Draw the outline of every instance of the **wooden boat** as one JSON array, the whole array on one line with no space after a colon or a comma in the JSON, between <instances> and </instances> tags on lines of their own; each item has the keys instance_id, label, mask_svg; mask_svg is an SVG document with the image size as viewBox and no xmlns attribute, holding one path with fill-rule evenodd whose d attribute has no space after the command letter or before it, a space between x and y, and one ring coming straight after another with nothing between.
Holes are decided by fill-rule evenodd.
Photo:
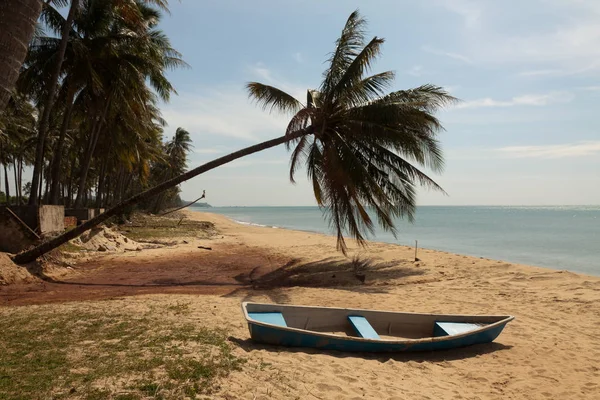
<instances>
[{"instance_id":1,"label":"wooden boat","mask_svg":"<svg viewBox=\"0 0 600 400\"><path fill-rule=\"evenodd\" d=\"M244 302L242 308L249 327L251 337L254 341L267 344L295 347L305 347L344 351L373 352L427 351L449 349L490 342L499 335L507 323L515 318L511 316L496 316L446 315L407 313L354 309L267 304Z\"/></svg>"}]
</instances>

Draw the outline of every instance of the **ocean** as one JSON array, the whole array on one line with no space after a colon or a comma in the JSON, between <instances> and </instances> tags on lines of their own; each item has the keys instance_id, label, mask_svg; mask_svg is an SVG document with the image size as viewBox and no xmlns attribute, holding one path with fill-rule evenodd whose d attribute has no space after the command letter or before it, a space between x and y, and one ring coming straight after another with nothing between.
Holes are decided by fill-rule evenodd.
<instances>
[{"instance_id":1,"label":"ocean","mask_svg":"<svg viewBox=\"0 0 600 400\"><path fill-rule=\"evenodd\" d=\"M398 221L398 238L378 228L370 240L413 246L418 239L419 247L512 262L596 275L600 275L600 206L549 206L539 207L525 206L521 207L509 206L423 206L418 208L414 224L402 220ZM219 207L207 208L191 207L197 211L221 214L240 223L332 234L327 222L318 207Z\"/></svg>"}]
</instances>

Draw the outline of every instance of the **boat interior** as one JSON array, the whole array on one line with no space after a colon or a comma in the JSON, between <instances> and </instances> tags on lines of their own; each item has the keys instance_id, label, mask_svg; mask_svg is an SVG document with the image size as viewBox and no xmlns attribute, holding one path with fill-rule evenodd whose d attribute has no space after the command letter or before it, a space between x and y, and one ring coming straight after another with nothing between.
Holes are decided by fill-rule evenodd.
<instances>
[{"instance_id":1,"label":"boat interior","mask_svg":"<svg viewBox=\"0 0 600 400\"><path fill-rule=\"evenodd\" d=\"M352 337L360 337L374 340L381 339L385 340L396 339L415 339L455 335L473 331L485 326L512 317L506 316L470 316L405 313L381 311L284 305L253 303L244 303L243 306L247 319L279 326Z\"/></svg>"}]
</instances>

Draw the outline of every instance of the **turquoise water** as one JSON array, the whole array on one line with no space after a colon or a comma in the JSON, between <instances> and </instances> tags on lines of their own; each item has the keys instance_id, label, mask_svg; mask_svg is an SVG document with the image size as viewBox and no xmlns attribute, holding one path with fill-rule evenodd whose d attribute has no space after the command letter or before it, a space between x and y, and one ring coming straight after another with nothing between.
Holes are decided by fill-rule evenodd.
<instances>
[{"instance_id":1,"label":"turquoise water","mask_svg":"<svg viewBox=\"0 0 600 400\"><path fill-rule=\"evenodd\" d=\"M529 207L477 206L451 207L426 206L418 208L415 224L398 220L398 238L379 229L370 239L383 242L413 245L416 239L421 247L551 268L600 275L600 206ZM268 226L333 234L318 207L224 207L220 208L193 208L199 211L221 214L239 222Z\"/></svg>"}]
</instances>

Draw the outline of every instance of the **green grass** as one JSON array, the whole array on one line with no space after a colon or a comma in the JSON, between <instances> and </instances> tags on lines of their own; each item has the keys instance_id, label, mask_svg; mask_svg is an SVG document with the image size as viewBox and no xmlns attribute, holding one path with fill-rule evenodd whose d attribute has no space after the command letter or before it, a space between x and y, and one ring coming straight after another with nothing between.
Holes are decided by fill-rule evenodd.
<instances>
[{"instance_id":1,"label":"green grass","mask_svg":"<svg viewBox=\"0 0 600 400\"><path fill-rule=\"evenodd\" d=\"M58 247L58 251L74 253L79 252L83 250L81 247L74 244L70 242L67 242Z\"/></svg>"},{"instance_id":2,"label":"green grass","mask_svg":"<svg viewBox=\"0 0 600 400\"><path fill-rule=\"evenodd\" d=\"M179 324L157 318L162 314L179 310L177 305L143 314L72 310L54 311L50 308L25 308L5 309L0 318L0 330L2 337L0 344L0 399L64 399L68 398L89 399L140 399L144 398L175 399L213 393L218 387L219 381L232 371L241 369L245 360L234 355L225 332L183 323Z\"/></svg>"},{"instance_id":3,"label":"green grass","mask_svg":"<svg viewBox=\"0 0 600 400\"><path fill-rule=\"evenodd\" d=\"M124 225L120 226L121 232L126 236L136 241L160 240L183 237L198 238L208 238L215 235L216 231L213 224L207 222L175 219L163 218L156 217L153 219L146 217L143 221L138 220L132 225Z\"/></svg>"},{"instance_id":4,"label":"green grass","mask_svg":"<svg viewBox=\"0 0 600 400\"><path fill-rule=\"evenodd\" d=\"M203 232L188 227L182 228L160 227L155 228L151 227L125 227L120 230L124 235L133 240L140 242L151 240L161 240L184 237L196 238L201 238L210 237Z\"/></svg>"}]
</instances>

